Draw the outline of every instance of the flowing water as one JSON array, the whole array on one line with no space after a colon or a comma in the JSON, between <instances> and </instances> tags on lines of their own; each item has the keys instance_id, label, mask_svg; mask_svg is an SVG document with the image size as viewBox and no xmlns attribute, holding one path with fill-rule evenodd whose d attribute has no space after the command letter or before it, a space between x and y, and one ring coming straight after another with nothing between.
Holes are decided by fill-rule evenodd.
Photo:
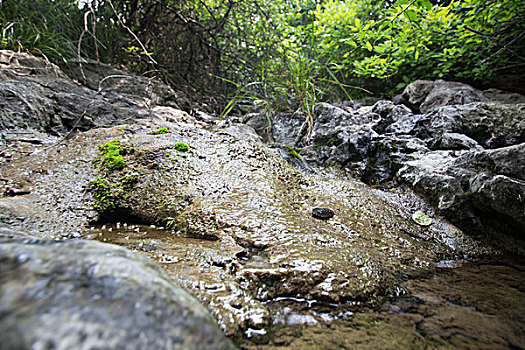
<instances>
[{"instance_id":1,"label":"flowing water","mask_svg":"<svg viewBox=\"0 0 525 350\"><path fill-rule=\"evenodd\" d=\"M435 271L404 281L401 296L382 303L369 304L365 302L341 305L327 302L290 297L282 297L262 302L270 314L271 323L263 328L255 329L245 326L245 334L232 336L241 349L501 349L525 349L525 260L500 257L474 261L450 260L438 263ZM96 226L84 237L122 245L147 255L158 262L172 277L203 301L221 322L228 317L228 310L235 311L240 308L238 298L240 291L231 289L222 270L233 262L224 258L224 245L219 245L217 241L189 238L167 233L164 229L151 226L119 224L109 224ZM230 253L231 260L238 259L246 269L264 265L269 258L261 252L247 252L233 249ZM197 255L211 255L212 266L203 266ZM220 307L215 307L217 302L225 303Z\"/></svg>"}]
</instances>

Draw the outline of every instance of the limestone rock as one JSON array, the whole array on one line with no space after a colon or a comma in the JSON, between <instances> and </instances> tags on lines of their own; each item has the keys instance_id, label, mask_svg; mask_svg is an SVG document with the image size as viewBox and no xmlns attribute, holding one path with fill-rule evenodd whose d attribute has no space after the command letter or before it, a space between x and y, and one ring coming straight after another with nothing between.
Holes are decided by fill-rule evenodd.
<instances>
[{"instance_id":1,"label":"limestone rock","mask_svg":"<svg viewBox=\"0 0 525 350\"><path fill-rule=\"evenodd\" d=\"M473 102L488 101L481 91L475 89L468 85L460 83L441 80L433 81L420 80L408 85L403 92L399 102L405 104L416 112L427 113L443 106L458 105L468 104Z\"/></svg>"},{"instance_id":2,"label":"limestone rock","mask_svg":"<svg viewBox=\"0 0 525 350\"><path fill-rule=\"evenodd\" d=\"M444 133L456 133L463 134L476 141L477 143L486 148L496 148L514 145L525 142L525 104L519 104L509 105L488 103L474 103L466 105L442 107L426 115L418 121L415 131L416 136L422 139L427 140L429 144L433 144L435 139L441 138Z\"/></svg>"},{"instance_id":3,"label":"limestone rock","mask_svg":"<svg viewBox=\"0 0 525 350\"><path fill-rule=\"evenodd\" d=\"M50 347L60 349L72 348L153 349L234 349L232 345L219 329L205 308L184 290L173 283L165 273L151 261L124 248L90 241L1 240L0 245L0 257L2 264L0 271L0 327L1 347L7 349L24 349Z\"/></svg>"}]
</instances>

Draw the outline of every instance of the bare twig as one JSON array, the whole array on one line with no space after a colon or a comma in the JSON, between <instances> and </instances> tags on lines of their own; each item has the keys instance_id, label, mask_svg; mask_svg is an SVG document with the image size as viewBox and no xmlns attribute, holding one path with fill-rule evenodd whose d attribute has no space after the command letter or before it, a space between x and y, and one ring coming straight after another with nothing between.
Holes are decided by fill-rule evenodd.
<instances>
[{"instance_id":1,"label":"bare twig","mask_svg":"<svg viewBox=\"0 0 525 350\"><path fill-rule=\"evenodd\" d=\"M497 46L501 47L500 51L503 50L507 51L513 55L519 58L520 60L525 61L525 58L520 56L515 52L511 50L507 47L509 44L505 45L503 45L492 38L488 35L484 33L466 26L464 28L476 34L484 37ZM520 36L523 34L521 32Z\"/></svg>"},{"instance_id":2,"label":"bare twig","mask_svg":"<svg viewBox=\"0 0 525 350\"><path fill-rule=\"evenodd\" d=\"M499 50L488 57L478 64L478 66L481 65L485 64L487 62L493 57L505 50L509 50L506 48L511 45L522 37L525 33L525 31L522 31L521 33L512 40L499 49ZM522 59L523 60L519 55L516 55L517 57Z\"/></svg>"},{"instance_id":3,"label":"bare twig","mask_svg":"<svg viewBox=\"0 0 525 350\"><path fill-rule=\"evenodd\" d=\"M155 65L159 64L151 57L151 55L137 36L129 27L125 25L120 15L116 10L111 0L107 0L114 13L117 18L122 26L130 33L141 47L143 51L148 58L151 62L151 63Z\"/></svg>"}]
</instances>

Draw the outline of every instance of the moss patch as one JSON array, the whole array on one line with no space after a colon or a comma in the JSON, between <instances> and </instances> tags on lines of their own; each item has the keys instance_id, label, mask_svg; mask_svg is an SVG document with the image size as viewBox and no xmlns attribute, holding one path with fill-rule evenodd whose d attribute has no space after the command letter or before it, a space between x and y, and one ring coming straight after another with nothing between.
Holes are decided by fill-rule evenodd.
<instances>
[{"instance_id":1,"label":"moss patch","mask_svg":"<svg viewBox=\"0 0 525 350\"><path fill-rule=\"evenodd\" d=\"M94 209L99 212L103 211L112 210L116 208L120 205L120 201L118 196L114 193L111 185L106 179L102 178L97 178L91 182L91 191L97 203L94 205Z\"/></svg>"},{"instance_id":2,"label":"moss patch","mask_svg":"<svg viewBox=\"0 0 525 350\"><path fill-rule=\"evenodd\" d=\"M152 135L164 134L169 133L169 129L166 127L162 127L164 128L161 128L155 131L151 132Z\"/></svg>"},{"instance_id":3,"label":"moss patch","mask_svg":"<svg viewBox=\"0 0 525 350\"><path fill-rule=\"evenodd\" d=\"M105 167L107 173L110 173L115 170L119 170L123 169L126 165L123 155L131 152L133 148L126 148L121 145L120 141L116 140L112 140L98 147L99 153L98 157L94 161L101 164Z\"/></svg>"},{"instance_id":4,"label":"moss patch","mask_svg":"<svg viewBox=\"0 0 525 350\"><path fill-rule=\"evenodd\" d=\"M100 171L102 176L90 182L90 189L96 202L93 208L99 212L110 212L123 207L125 200L129 195L133 188L134 184L138 182L139 178L138 174L133 173L129 170L119 177L117 174L112 175L113 171L124 169L127 165L123 156L133 151L133 148L124 147L118 140L112 140L98 147L99 155L94 159L94 163L103 165Z\"/></svg>"},{"instance_id":5,"label":"moss patch","mask_svg":"<svg viewBox=\"0 0 525 350\"><path fill-rule=\"evenodd\" d=\"M127 175L120 178L116 183L106 178L98 178L90 182L91 186L91 191L96 202L94 209L99 212L111 211L124 206L124 200L129 197L130 192L133 188L134 184L138 182L138 175L132 174L134 175Z\"/></svg>"},{"instance_id":6,"label":"moss patch","mask_svg":"<svg viewBox=\"0 0 525 350\"><path fill-rule=\"evenodd\" d=\"M183 152L187 152L189 150L189 146L186 144L182 142L176 142L174 146L177 151Z\"/></svg>"}]
</instances>

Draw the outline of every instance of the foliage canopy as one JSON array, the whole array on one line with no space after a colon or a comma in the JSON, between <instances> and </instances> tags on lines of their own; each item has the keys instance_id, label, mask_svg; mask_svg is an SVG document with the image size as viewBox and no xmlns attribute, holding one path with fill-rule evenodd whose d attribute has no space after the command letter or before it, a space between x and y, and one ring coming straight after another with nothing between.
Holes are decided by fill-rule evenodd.
<instances>
[{"instance_id":1,"label":"foliage canopy","mask_svg":"<svg viewBox=\"0 0 525 350\"><path fill-rule=\"evenodd\" d=\"M378 95L393 93L414 80L440 78L484 85L495 77L507 74L525 75L525 8L521 0L305 0L92 0L79 5L67 0L11 0L0 2L0 48L29 51L60 63L79 56L124 65L131 70L161 75L165 81L176 87L184 86L194 94L214 96L232 93L238 97L262 98L276 105L295 104L308 114L319 99L348 99L370 93Z\"/></svg>"}]
</instances>

